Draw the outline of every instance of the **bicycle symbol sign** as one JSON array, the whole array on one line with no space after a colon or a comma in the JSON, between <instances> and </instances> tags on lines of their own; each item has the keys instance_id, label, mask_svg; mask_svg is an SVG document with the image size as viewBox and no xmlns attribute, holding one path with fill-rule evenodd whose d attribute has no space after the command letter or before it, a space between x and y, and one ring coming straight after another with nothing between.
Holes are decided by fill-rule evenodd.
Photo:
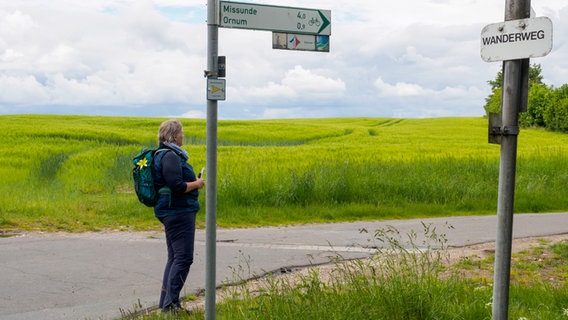
<instances>
[{"instance_id":1,"label":"bicycle symbol sign","mask_svg":"<svg viewBox=\"0 0 568 320\"><path fill-rule=\"evenodd\" d=\"M276 32L283 32L318 35L331 35L331 10L284 7L227 1L220 1L219 23L219 27L261 30L266 30Z\"/></svg>"}]
</instances>

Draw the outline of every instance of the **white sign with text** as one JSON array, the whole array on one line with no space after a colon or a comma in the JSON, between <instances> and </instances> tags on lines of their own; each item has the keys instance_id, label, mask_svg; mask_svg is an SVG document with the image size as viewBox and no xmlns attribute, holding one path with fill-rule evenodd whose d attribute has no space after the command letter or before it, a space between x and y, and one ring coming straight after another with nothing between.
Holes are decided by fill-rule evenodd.
<instances>
[{"instance_id":1,"label":"white sign with text","mask_svg":"<svg viewBox=\"0 0 568 320\"><path fill-rule=\"evenodd\" d=\"M484 61L489 62L531 58L546 56L552 49L552 21L547 17L539 17L537 18L523 19L507 21L488 25L484 27L481 33L481 56Z\"/></svg>"}]
</instances>

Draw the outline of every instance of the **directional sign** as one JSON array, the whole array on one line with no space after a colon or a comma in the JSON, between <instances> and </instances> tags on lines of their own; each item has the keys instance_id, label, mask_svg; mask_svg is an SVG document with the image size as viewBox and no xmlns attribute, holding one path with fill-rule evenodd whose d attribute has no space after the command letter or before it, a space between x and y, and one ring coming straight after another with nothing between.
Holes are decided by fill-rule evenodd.
<instances>
[{"instance_id":1,"label":"directional sign","mask_svg":"<svg viewBox=\"0 0 568 320\"><path fill-rule=\"evenodd\" d=\"M260 30L289 33L302 34L327 35L331 35L331 11L327 10L300 8L275 6L246 3L224 1L220 1L220 13L218 23L220 27Z\"/></svg>"},{"instance_id":2,"label":"directional sign","mask_svg":"<svg viewBox=\"0 0 568 320\"><path fill-rule=\"evenodd\" d=\"M210 100L225 100L226 84L226 83L225 79L220 79L208 78L207 81L207 99Z\"/></svg>"},{"instance_id":3,"label":"directional sign","mask_svg":"<svg viewBox=\"0 0 568 320\"><path fill-rule=\"evenodd\" d=\"M483 60L487 62L521 59L546 56L552 49L552 23L550 19L546 17L539 17L537 18L513 20L489 25L484 28L481 33L481 56Z\"/></svg>"},{"instance_id":4,"label":"directional sign","mask_svg":"<svg viewBox=\"0 0 568 320\"><path fill-rule=\"evenodd\" d=\"M280 33L273 32L273 49L280 49L297 50L310 51L329 52L330 48L329 43L329 36L321 35L294 34Z\"/></svg>"}]
</instances>

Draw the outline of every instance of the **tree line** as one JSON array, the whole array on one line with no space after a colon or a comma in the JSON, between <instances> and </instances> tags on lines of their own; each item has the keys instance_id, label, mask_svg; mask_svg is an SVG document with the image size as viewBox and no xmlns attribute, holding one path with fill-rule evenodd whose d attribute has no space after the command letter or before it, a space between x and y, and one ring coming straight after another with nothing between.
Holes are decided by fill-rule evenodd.
<instances>
[{"instance_id":1,"label":"tree line","mask_svg":"<svg viewBox=\"0 0 568 320\"><path fill-rule=\"evenodd\" d=\"M527 112L521 113L519 119L519 124L524 127L542 127L554 131L568 132L568 84L565 84L558 88L543 83L542 70L540 64L534 64L529 67L529 84L528 105ZM501 109L501 102L503 78L503 74L500 70L494 80L489 80L488 83L491 87L492 93L486 98L486 102L484 108L487 114L492 113L499 113Z\"/></svg>"}]
</instances>

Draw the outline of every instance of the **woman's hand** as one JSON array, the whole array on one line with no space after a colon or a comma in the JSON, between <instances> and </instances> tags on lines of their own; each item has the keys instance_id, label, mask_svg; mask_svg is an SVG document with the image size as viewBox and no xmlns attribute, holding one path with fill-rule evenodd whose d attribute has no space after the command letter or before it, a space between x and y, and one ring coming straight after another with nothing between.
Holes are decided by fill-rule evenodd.
<instances>
[{"instance_id":1,"label":"woman's hand","mask_svg":"<svg viewBox=\"0 0 568 320\"><path fill-rule=\"evenodd\" d=\"M205 180L202 178L197 178L195 181L191 182L186 182L186 189L185 191L186 193L196 189L200 189L204 187L205 185Z\"/></svg>"}]
</instances>

